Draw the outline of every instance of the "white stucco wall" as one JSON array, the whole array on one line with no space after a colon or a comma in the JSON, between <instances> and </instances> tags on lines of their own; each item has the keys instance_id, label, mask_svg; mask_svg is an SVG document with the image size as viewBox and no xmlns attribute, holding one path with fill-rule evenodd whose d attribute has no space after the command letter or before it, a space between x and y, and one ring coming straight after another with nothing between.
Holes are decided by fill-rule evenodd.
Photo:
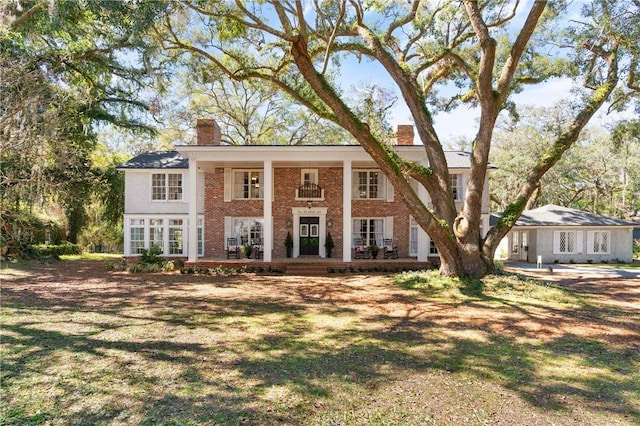
<instances>
[{"instance_id":1,"label":"white stucco wall","mask_svg":"<svg viewBox=\"0 0 640 426\"><path fill-rule=\"evenodd\" d=\"M623 261L621 262L632 262L632 233L630 228L579 227L567 228L551 228L540 228L534 233L530 231L530 243L529 250L530 255L529 260L531 262L535 261L537 255L542 255L544 263L553 263L557 261L559 263L586 263L590 261L594 263ZM570 231L572 230L580 231L579 237L581 238L581 250L576 253L567 254L563 253L554 253L554 231ZM609 253L590 253L587 245L589 240L588 237L590 231L609 231Z\"/></svg>"},{"instance_id":2,"label":"white stucco wall","mask_svg":"<svg viewBox=\"0 0 640 426\"><path fill-rule=\"evenodd\" d=\"M166 169L158 170L151 169L149 170L125 170L125 214L188 214L189 181L188 176L188 170L170 170ZM183 177L183 200L175 201L151 201L151 175L154 173L182 173ZM198 190L198 214L204 214L204 173L199 171L197 180Z\"/></svg>"}]
</instances>

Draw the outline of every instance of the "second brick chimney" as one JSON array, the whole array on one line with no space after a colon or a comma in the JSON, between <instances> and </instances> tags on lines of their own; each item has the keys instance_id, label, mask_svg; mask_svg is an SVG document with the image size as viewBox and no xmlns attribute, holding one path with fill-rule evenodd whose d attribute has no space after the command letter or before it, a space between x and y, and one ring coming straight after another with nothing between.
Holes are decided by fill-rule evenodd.
<instances>
[{"instance_id":1,"label":"second brick chimney","mask_svg":"<svg viewBox=\"0 0 640 426\"><path fill-rule=\"evenodd\" d=\"M221 131L219 126L214 119L197 119L196 123L197 139L197 145L220 145L221 141Z\"/></svg>"},{"instance_id":2,"label":"second brick chimney","mask_svg":"<svg viewBox=\"0 0 640 426\"><path fill-rule=\"evenodd\" d=\"M397 145L414 145L414 125L398 125L397 132Z\"/></svg>"}]
</instances>

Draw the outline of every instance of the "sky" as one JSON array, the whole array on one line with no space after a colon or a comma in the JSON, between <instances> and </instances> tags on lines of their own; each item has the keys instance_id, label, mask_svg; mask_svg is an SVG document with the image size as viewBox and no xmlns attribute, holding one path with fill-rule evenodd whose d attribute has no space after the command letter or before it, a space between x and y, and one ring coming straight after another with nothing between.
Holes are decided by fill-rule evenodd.
<instances>
[{"instance_id":1,"label":"sky","mask_svg":"<svg viewBox=\"0 0 640 426\"><path fill-rule=\"evenodd\" d=\"M376 84L387 89L392 89L399 98L391 115L391 124L395 128L400 124L412 124L412 119L408 109L402 100L395 84L379 64L364 60L360 63L354 59L348 59L342 62L341 77L343 87L361 86L365 84ZM442 143L453 143L461 138L468 140L473 139L477 130L477 120L479 116L479 109L471 109L466 106L462 106L449 113L439 113L434 116L434 125ZM523 92L514 95L510 98L518 105L528 105L538 107L550 107L560 102L574 97L569 93L574 84L569 78L553 78L543 83L527 87ZM526 0L521 2L517 15L513 22L515 27L519 28L530 8L532 0ZM618 116L607 116L604 106L592 120L592 124L603 125L613 122ZM572 1L567 12L568 19L577 19L583 1Z\"/></svg>"}]
</instances>

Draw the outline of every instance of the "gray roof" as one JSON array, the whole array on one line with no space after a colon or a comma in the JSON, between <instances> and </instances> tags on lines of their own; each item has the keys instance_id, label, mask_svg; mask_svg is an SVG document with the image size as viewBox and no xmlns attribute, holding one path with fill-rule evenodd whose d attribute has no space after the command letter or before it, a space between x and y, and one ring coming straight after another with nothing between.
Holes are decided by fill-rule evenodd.
<instances>
[{"instance_id":1,"label":"gray roof","mask_svg":"<svg viewBox=\"0 0 640 426\"><path fill-rule=\"evenodd\" d=\"M188 159L177 151L150 151L138 155L118 167L119 169L188 169ZM453 169L470 168L470 153L462 151L445 151L445 157L449 168ZM318 147L329 149L338 150L342 147L349 147L353 148L353 145L342 145L336 146L318 145ZM424 147L419 145L415 145L410 148L419 149ZM242 149L246 146L234 146L233 149ZM488 164L489 169L496 167L490 164ZM281 148L284 146L274 146L274 148ZM295 147L287 147L290 149L295 149ZM408 148L404 146L401 148Z\"/></svg>"},{"instance_id":2,"label":"gray roof","mask_svg":"<svg viewBox=\"0 0 640 426\"><path fill-rule=\"evenodd\" d=\"M188 159L176 151L153 151L140 154L134 157L122 165L118 166L118 169L188 169Z\"/></svg>"},{"instance_id":3,"label":"gray roof","mask_svg":"<svg viewBox=\"0 0 640 426\"><path fill-rule=\"evenodd\" d=\"M627 221L593 213L551 204L549 204L541 207L523 212L519 219L516 221L515 226L528 226L532 227L547 226L635 226L636 224Z\"/></svg>"}]
</instances>

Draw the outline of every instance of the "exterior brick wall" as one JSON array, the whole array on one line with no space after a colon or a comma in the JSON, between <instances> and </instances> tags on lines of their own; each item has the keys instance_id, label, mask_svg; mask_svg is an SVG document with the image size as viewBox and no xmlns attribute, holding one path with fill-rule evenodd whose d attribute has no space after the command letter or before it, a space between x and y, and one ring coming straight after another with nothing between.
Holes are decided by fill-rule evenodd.
<instances>
[{"instance_id":1,"label":"exterior brick wall","mask_svg":"<svg viewBox=\"0 0 640 426\"><path fill-rule=\"evenodd\" d=\"M205 257L216 258L226 257L224 235L224 217L263 217L263 200L240 200L224 201L224 169L217 168L213 171L205 174L205 217L204 221L205 231ZM293 235L293 222L292 207L307 207L306 200L295 200L296 189L301 185L301 168L293 167L275 167L274 172L274 200L272 205L273 223L273 258L281 258L286 256L285 239L288 231ZM327 228L334 240L333 258L343 258L343 210L342 206L343 188L343 171L341 167L318 168L318 183L324 189L325 197L324 201L313 201L313 208L327 207L327 223L331 222L332 226ZM400 257L407 257L409 253L409 217L407 209L397 195L391 203L385 200L352 200L352 216L380 218L394 216L393 227L394 242L398 247Z\"/></svg>"}]
</instances>

